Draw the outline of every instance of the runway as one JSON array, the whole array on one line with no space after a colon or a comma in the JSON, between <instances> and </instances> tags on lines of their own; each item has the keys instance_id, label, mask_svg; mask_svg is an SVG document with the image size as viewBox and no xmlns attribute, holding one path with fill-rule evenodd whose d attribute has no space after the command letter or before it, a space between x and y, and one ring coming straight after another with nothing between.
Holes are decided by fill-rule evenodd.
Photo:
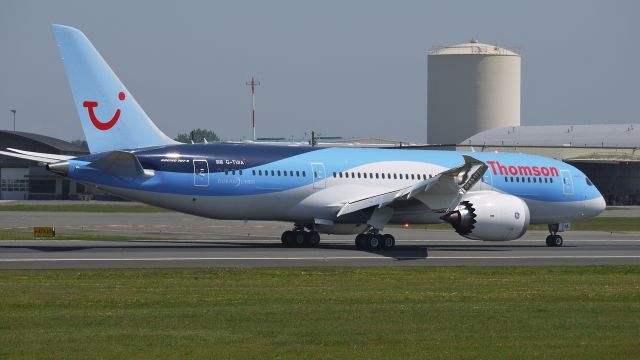
<instances>
[{"instance_id":1,"label":"runway","mask_svg":"<svg viewBox=\"0 0 640 360\"><path fill-rule=\"evenodd\" d=\"M333 240L326 241L318 248L283 248L281 244L272 240L202 240L116 241L48 240L0 241L0 268L9 269L113 268L239 267L326 266L494 266L521 265L576 265L599 264L640 264L640 240L630 239L602 240L569 240L563 248L547 248L541 240L518 240L507 243L488 243L463 240L400 240L395 249L390 251L370 251L356 250L351 241Z\"/></svg>"},{"instance_id":2,"label":"runway","mask_svg":"<svg viewBox=\"0 0 640 360\"><path fill-rule=\"evenodd\" d=\"M107 241L65 240L0 240L0 269L144 268L217 267L344 266L473 266L627 264L640 264L640 233L576 232L564 232L565 246L558 248L549 248L544 244L545 232L537 231L529 232L521 239L509 242L486 242L466 240L449 230L427 230L416 228L387 228L397 239L396 248L390 251L376 251L356 250L352 236L323 235L320 248L284 248L279 239L281 232L289 228L290 224L270 222L216 221L171 212L134 214L126 213L70 213L2 212L2 229L10 231L25 230L35 225L55 225L58 233L95 235L128 236L145 240Z\"/></svg>"}]
</instances>

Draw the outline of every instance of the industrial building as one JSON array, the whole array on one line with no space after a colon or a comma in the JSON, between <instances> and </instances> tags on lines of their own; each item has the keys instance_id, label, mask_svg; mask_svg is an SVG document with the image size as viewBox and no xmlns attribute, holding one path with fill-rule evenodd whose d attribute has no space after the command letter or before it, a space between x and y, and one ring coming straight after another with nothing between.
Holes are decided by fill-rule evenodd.
<instances>
[{"instance_id":1,"label":"industrial building","mask_svg":"<svg viewBox=\"0 0 640 360\"><path fill-rule=\"evenodd\" d=\"M430 52L428 58L428 117L427 130L428 146L416 146L410 148L470 151L491 151L536 154L558 159L569 163L587 174L606 198L608 204L619 205L640 204L640 124L560 125L520 126L520 107L521 57L515 52L501 47L483 44L473 40L463 44L438 48Z\"/></svg>"},{"instance_id":2,"label":"industrial building","mask_svg":"<svg viewBox=\"0 0 640 360\"><path fill-rule=\"evenodd\" d=\"M115 200L120 199L92 187L87 187L81 184L50 173L38 162L0 155L0 200L38 200L61 199L94 199ZM0 130L0 142L2 149L10 148L43 153L77 156L88 154L87 150L65 141L42 135L24 132L4 131Z\"/></svg>"}]
</instances>

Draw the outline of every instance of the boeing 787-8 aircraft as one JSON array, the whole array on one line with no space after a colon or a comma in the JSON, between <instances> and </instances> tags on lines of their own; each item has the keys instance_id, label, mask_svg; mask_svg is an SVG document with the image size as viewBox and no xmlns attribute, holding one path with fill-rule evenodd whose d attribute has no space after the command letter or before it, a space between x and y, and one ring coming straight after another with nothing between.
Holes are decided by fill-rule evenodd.
<instances>
[{"instance_id":1,"label":"boeing 787-8 aircraft","mask_svg":"<svg viewBox=\"0 0 640 360\"><path fill-rule=\"evenodd\" d=\"M605 209L605 201L591 181L579 170L565 163L540 156L503 153L468 153L452 151L348 148L323 148L307 146L276 146L247 143L227 144L180 144L169 138L156 127L84 34L71 26L52 25L71 87L75 104L90 150L90 155L77 157L29 152L18 149L6 149L2 154L46 163L49 171L129 199L208 218L223 219L284 221L292 223L292 228L281 236L284 246L318 246L321 234L354 234L357 248L389 249L395 246L394 236L382 233L387 224L428 224L448 222L457 233L466 238L489 241L513 240L523 236L530 224L549 224L548 246L561 246L564 240L557 233L562 224L595 216Z\"/></svg>"}]
</instances>

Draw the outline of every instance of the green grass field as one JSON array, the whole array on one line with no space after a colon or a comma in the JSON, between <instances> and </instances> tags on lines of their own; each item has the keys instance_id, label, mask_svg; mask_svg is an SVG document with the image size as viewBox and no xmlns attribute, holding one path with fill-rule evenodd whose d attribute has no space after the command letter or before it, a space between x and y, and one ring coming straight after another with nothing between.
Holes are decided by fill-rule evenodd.
<instances>
[{"instance_id":1,"label":"green grass field","mask_svg":"<svg viewBox=\"0 0 640 360\"><path fill-rule=\"evenodd\" d=\"M160 208L144 204L133 204L129 203L117 204L79 204L75 203L69 204L57 204L51 205L38 203L40 204L4 204L0 205L0 211L23 211L58 212L89 212L112 213L116 212L121 213L147 213L166 212L170 210Z\"/></svg>"},{"instance_id":2,"label":"green grass field","mask_svg":"<svg viewBox=\"0 0 640 360\"><path fill-rule=\"evenodd\" d=\"M591 266L587 267L419 268L347 268L107 270L0 271L0 358L187 358L232 359L275 358L282 359L512 359L516 358L629 359L640 355L640 266Z\"/></svg>"}]
</instances>

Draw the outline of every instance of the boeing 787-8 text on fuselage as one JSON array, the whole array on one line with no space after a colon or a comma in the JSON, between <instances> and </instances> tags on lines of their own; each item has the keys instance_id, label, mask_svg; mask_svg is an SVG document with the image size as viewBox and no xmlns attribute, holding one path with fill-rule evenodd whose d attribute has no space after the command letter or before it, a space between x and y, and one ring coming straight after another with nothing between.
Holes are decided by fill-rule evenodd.
<instances>
[{"instance_id":1,"label":"boeing 787-8 text on fuselage","mask_svg":"<svg viewBox=\"0 0 640 360\"><path fill-rule=\"evenodd\" d=\"M358 248L392 248L395 244L394 236L381 233L387 224L428 224L448 222L458 234L467 238L489 241L513 240L522 236L530 224L549 224L550 234L546 239L549 246L562 246L563 239L556 233L562 224L599 215L605 208L604 199L588 178L579 170L563 162L548 158L524 154L359 148L323 148L307 146L277 146L248 143L226 144L180 144L169 138L156 127L84 34L71 26L52 25L69 80L75 104L90 150L90 155L77 157L38 153L8 148L3 154L47 163L48 170L79 182L96 186L118 196L178 211L214 219L267 220L292 222L292 230L282 233L282 242L287 246L318 246L320 233L339 234L356 234L355 243Z\"/></svg>"}]
</instances>

